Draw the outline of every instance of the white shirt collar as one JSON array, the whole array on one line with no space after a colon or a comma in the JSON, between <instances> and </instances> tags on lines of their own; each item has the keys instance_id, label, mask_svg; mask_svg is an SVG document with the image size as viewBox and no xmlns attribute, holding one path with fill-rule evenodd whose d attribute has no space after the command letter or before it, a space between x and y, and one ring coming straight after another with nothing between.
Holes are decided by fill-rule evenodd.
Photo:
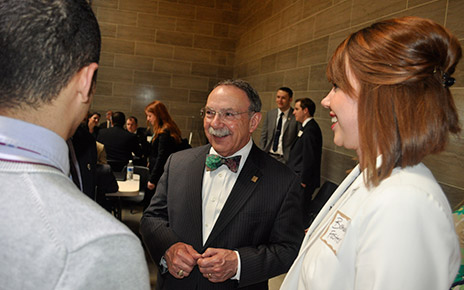
<instances>
[{"instance_id":1,"label":"white shirt collar","mask_svg":"<svg viewBox=\"0 0 464 290\"><path fill-rule=\"evenodd\" d=\"M280 110L280 108L277 108L278 112L278 115L277 116L281 115L279 114L283 112L285 117L287 117L289 113L291 107L288 108L288 109L284 111Z\"/></svg>"},{"instance_id":2,"label":"white shirt collar","mask_svg":"<svg viewBox=\"0 0 464 290\"><path fill-rule=\"evenodd\" d=\"M54 132L50 130L40 126L20 120L2 116L0 116L0 153L3 159L8 159L42 163L57 168L67 175L69 175L69 165L68 148L64 139Z\"/></svg>"},{"instance_id":3,"label":"white shirt collar","mask_svg":"<svg viewBox=\"0 0 464 290\"><path fill-rule=\"evenodd\" d=\"M303 121L302 126L303 128L310 120L314 119L311 117L309 117Z\"/></svg>"}]
</instances>

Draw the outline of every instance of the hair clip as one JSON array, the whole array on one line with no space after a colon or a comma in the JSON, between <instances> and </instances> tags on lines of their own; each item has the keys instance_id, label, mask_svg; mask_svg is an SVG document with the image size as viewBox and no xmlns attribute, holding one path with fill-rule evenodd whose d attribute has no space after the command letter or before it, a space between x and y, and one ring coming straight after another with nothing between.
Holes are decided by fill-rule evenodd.
<instances>
[{"instance_id":1,"label":"hair clip","mask_svg":"<svg viewBox=\"0 0 464 290\"><path fill-rule=\"evenodd\" d=\"M448 73L444 72L442 76L442 83L445 88L448 88L455 84L455 78L451 77Z\"/></svg>"}]
</instances>

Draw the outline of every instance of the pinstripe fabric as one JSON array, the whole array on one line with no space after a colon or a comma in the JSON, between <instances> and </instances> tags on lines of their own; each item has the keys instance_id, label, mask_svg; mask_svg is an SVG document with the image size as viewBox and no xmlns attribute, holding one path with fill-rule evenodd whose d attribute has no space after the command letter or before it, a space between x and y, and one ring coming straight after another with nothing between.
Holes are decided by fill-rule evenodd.
<instances>
[{"instance_id":1,"label":"pinstripe fabric","mask_svg":"<svg viewBox=\"0 0 464 290\"><path fill-rule=\"evenodd\" d=\"M159 275L159 289L235 289L239 287L246 287L240 289L268 289L267 280L288 270L296 256L303 237L303 227L301 220L302 193L298 177L285 166L263 152L254 145L231 193L205 245L202 245L202 237L201 188L204 169L204 161L210 146L205 146L179 152L171 156L166 164L165 173L160 180L156 193L142 220L141 231L144 240L156 264L166 250L173 244L180 241L190 244L201 254L209 247L239 250L242 266L240 284L235 281L229 280L219 284L213 284L203 277L196 267L189 277L179 280L169 274Z\"/></svg>"}]
</instances>

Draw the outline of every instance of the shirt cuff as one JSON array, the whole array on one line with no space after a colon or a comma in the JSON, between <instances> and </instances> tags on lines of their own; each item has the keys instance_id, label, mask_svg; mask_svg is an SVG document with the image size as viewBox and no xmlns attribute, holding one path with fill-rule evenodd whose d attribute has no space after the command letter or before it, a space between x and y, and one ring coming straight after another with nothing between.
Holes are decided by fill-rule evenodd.
<instances>
[{"instance_id":1,"label":"shirt cuff","mask_svg":"<svg viewBox=\"0 0 464 290\"><path fill-rule=\"evenodd\" d=\"M240 280L241 268L241 263L240 256L238 251L233 251L236 253L238 261L237 270L236 275L231 278L231 280L238 280L238 281Z\"/></svg>"},{"instance_id":2,"label":"shirt cuff","mask_svg":"<svg viewBox=\"0 0 464 290\"><path fill-rule=\"evenodd\" d=\"M159 264L160 266L161 274L166 274L164 273L168 272L168 268L167 263L164 257L165 256L162 256Z\"/></svg>"}]
</instances>

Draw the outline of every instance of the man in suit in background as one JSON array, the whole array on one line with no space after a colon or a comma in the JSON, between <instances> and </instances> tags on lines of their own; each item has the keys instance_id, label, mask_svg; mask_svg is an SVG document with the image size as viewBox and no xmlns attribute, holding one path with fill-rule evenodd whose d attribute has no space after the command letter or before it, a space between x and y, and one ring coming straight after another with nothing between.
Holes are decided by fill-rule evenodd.
<instances>
[{"instance_id":1,"label":"man in suit in background","mask_svg":"<svg viewBox=\"0 0 464 290\"><path fill-rule=\"evenodd\" d=\"M139 240L131 231L81 192L71 180L67 140L69 140L87 113L92 100L100 54L101 38L97 20L86 0L0 0L0 134L0 210L1 214L0 233L0 289L149 289L149 277L143 249Z\"/></svg>"},{"instance_id":2,"label":"man in suit in background","mask_svg":"<svg viewBox=\"0 0 464 290\"><path fill-rule=\"evenodd\" d=\"M113 116L113 112L112 110L108 110L105 115L106 119L106 121L101 123L99 126L102 129L106 128L110 128L113 127L113 122L112 118Z\"/></svg>"},{"instance_id":3,"label":"man in suit in background","mask_svg":"<svg viewBox=\"0 0 464 290\"><path fill-rule=\"evenodd\" d=\"M319 126L313 117L316 109L315 103L310 98L303 98L295 101L295 108L293 114L295 115L296 121L302 124L302 128L298 133L296 140L292 146L289 159L287 164L295 173L301 177L301 184L304 188L304 220L305 226L308 226L309 216L309 208L314 190L320 186L320 173L322 149L322 134Z\"/></svg>"},{"instance_id":4,"label":"man in suit in background","mask_svg":"<svg viewBox=\"0 0 464 290\"><path fill-rule=\"evenodd\" d=\"M168 160L154 196L141 221L141 233L146 246L159 269L157 289L238 289L268 289L268 279L286 272L296 255L304 233L300 216L301 210L302 190L299 179L289 168L269 156L254 145L251 136L261 120L261 102L257 93L248 83L238 80L228 80L219 83L210 94L203 112L205 133L210 144L174 153Z\"/></svg>"},{"instance_id":5,"label":"man in suit in background","mask_svg":"<svg viewBox=\"0 0 464 290\"><path fill-rule=\"evenodd\" d=\"M139 158L134 159L134 165L147 166L147 157L149 153L150 145L147 141L147 129L142 127L138 127L138 121L136 117L135 116L131 116L127 118L126 123L126 130L131 133L136 135L139 143L139 145L142 149L142 156Z\"/></svg>"},{"instance_id":6,"label":"man in suit in background","mask_svg":"<svg viewBox=\"0 0 464 290\"><path fill-rule=\"evenodd\" d=\"M97 141L104 144L107 155L108 163L111 161L118 161L123 166L116 166L118 167L113 169L118 172L128 161L133 159L133 154L138 157L142 156L142 150L140 145L136 136L123 128L125 124L125 115L121 112L115 112L112 117L113 123L113 127L100 130L99 134L97 137Z\"/></svg>"},{"instance_id":7,"label":"man in suit in background","mask_svg":"<svg viewBox=\"0 0 464 290\"><path fill-rule=\"evenodd\" d=\"M291 147L296 137L298 129L298 125L293 114L293 108L291 108L291 104L293 96L293 91L287 87L282 87L277 90L276 97L277 108L268 111L261 132L260 147L266 152L281 162L286 163L289 157Z\"/></svg>"}]
</instances>

